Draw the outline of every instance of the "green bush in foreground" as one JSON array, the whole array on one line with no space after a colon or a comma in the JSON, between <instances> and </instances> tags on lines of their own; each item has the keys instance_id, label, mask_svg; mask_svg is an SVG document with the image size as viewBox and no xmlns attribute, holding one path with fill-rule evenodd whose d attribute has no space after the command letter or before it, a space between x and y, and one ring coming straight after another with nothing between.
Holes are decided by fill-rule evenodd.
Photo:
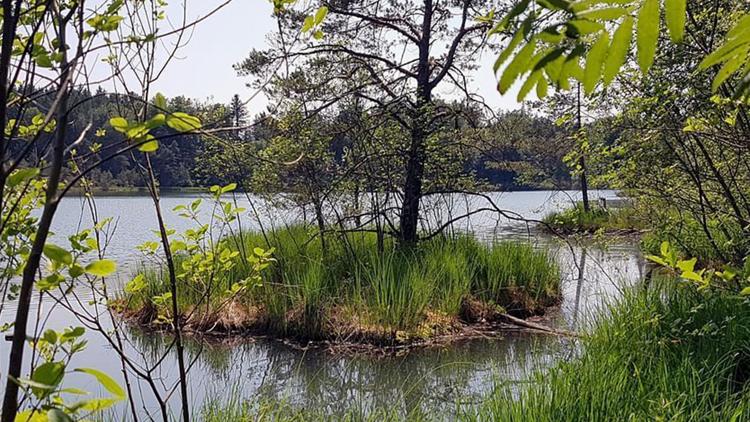
<instances>
[{"instance_id":1,"label":"green bush in foreground","mask_svg":"<svg viewBox=\"0 0 750 422\"><path fill-rule=\"evenodd\" d=\"M495 309L523 315L541 312L558 300L560 277L557 267L547 252L538 250L525 243L509 243L483 244L471 236L437 237L408 250L399 249L387 238L381 251L374 233L352 233L326 236L326 248L302 225L265 234L247 232L223 238L223 246L238 253L221 277L204 276L199 279L183 273L178 278L186 284L179 290L178 304L189 328L200 330L207 328L229 330L258 329L282 334L311 338L336 338L353 334L355 339L381 341L422 339L449 332L464 314L467 299ZM126 312L135 313L142 322L150 323L159 312L159 299L167 290L168 284L163 269L146 268L141 272L145 286L134 294L126 293L121 302ZM262 282L234 296L231 291L232 285L254 273L250 257L256 246L273 251L274 262L261 272ZM178 267L187 273L192 267L186 264L195 258L178 254Z\"/></svg>"}]
</instances>

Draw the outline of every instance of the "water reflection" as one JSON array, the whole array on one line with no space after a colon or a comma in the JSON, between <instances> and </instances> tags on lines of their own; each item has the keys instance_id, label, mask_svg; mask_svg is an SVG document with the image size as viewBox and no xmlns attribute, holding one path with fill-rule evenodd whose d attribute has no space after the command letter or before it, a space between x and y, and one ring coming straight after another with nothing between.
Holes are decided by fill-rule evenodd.
<instances>
[{"instance_id":1,"label":"water reflection","mask_svg":"<svg viewBox=\"0 0 750 422\"><path fill-rule=\"evenodd\" d=\"M225 393L228 386L234 386L246 400L276 400L303 407L319 409L334 415L355 410L364 414L377 409L389 409L401 412L448 413L455 409L457 400L478 402L499 383L513 383L522 381L530 369L554 362L565 352L565 344L551 337L510 334L502 338L467 341L445 347L417 350L404 356L383 358L334 356L321 350L298 351L273 340L250 340L228 346L196 344L190 350L191 354L200 348L202 356L190 374L193 380L200 379L202 392L195 389L196 382L192 382L194 398L209 397ZM140 345L162 350L163 339L153 336Z\"/></svg>"}]
</instances>

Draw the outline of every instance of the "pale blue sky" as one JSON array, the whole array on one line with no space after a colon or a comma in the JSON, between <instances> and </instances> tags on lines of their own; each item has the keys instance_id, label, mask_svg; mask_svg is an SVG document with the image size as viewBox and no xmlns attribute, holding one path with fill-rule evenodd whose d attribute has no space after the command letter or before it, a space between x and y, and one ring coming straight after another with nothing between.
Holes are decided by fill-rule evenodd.
<instances>
[{"instance_id":1,"label":"pale blue sky","mask_svg":"<svg viewBox=\"0 0 750 422\"><path fill-rule=\"evenodd\" d=\"M240 61L254 48L263 48L266 42L265 35L274 30L275 24L271 15L272 7L268 0L233 0L231 3L197 26L189 43L180 53L178 59L172 62L163 76L154 87L168 96L183 95L202 100L211 99L215 101L227 102L236 92L244 100L248 99L254 92L245 86L247 80L238 76L231 66ZM495 89L496 80L492 72L492 65L494 58L491 54L487 54L480 59L480 68L475 74L472 86L474 91L482 94L491 107L506 109L517 108L514 93L502 97ZM187 0L189 19L201 16L225 1L215 0ZM266 102L264 98L257 98L248 104L252 115L264 109ZM179 11L180 0L173 0L169 10Z\"/></svg>"}]
</instances>

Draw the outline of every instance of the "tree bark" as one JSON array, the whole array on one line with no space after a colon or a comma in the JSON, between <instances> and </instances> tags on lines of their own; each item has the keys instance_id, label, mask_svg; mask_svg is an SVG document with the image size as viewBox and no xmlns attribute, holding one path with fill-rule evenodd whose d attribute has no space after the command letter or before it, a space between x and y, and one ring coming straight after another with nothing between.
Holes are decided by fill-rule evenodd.
<instances>
[{"instance_id":1,"label":"tree bark","mask_svg":"<svg viewBox=\"0 0 750 422\"><path fill-rule=\"evenodd\" d=\"M433 11L432 0L424 0L424 14L419 45L419 55L417 69L417 90L416 109L412 121L410 146L407 152L407 161L406 174L403 191L403 201L401 209L399 234L400 246L412 246L418 241L418 227L420 202L422 195L422 183L426 158L425 141L428 135L428 127L432 88L430 80L431 67L429 62L430 44L430 37L432 29L432 17Z\"/></svg>"},{"instance_id":2,"label":"tree bark","mask_svg":"<svg viewBox=\"0 0 750 422\"><path fill-rule=\"evenodd\" d=\"M588 192L588 186L587 173L584 148L581 148L578 162L580 169L580 186L582 197L583 208L585 212L590 212L591 209ZM577 86L576 118L576 131L577 139L581 132L582 128L581 101L582 103L581 94L581 88L580 83Z\"/></svg>"}]
</instances>

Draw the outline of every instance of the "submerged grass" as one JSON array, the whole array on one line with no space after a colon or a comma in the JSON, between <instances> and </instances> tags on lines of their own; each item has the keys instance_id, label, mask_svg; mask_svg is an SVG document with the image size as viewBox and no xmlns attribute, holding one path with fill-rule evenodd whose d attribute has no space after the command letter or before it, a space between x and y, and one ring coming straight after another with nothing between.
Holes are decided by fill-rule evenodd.
<instances>
[{"instance_id":1,"label":"submerged grass","mask_svg":"<svg viewBox=\"0 0 750 422\"><path fill-rule=\"evenodd\" d=\"M746 299L719 293L698 293L691 289L680 288L632 292L613 309L611 316L600 323L592 336L584 341L581 356L536 376L534 384L519 391L509 390L495 392L489 401L463 416L467 420L542 421L577 420L620 420L729 421L750 420L750 390L747 383L750 378L750 305Z\"/></svg>"},{"instance_id":2,"label":"submerged grass","mask_svg":"<svg viewBox=\"0 0 750 422\"><path fill-rule=\"evenodd\" d=\"M537 250L525 243L507 243L483 244L471 236L437 237L408 250L396 248L392 240L386 240L381 250L373 233L353 233L326 237L326 248L301 225L270 233L242 233L225 240L237 251L251 251L257 246L275 249L274 257L277 261L262 273L263 283L232 299L229 307L226 290L233 282L246 278L252 269L240 253L237 264L227 276L197 281L185 276L178 298L181 314L202 314L200 326L226 331L247 328L312 339L341 339L371 342L399 342L423 339L449 332L468 319L463 309L467 300L477 300L522 316L538 313L558 301L560 277L557 267L546 251ZM121 302L127 313L136 314L141 321L148 324L158 313L153 298L168 291L167 276L162 268L143 268L147 288L136 294L126 294ZM203 317L220 305L233 314L232 318L218 311L208 324ZM245 323L237 323L237 314L247 317ZM205 312L195 312L198 305L205 307ZM232 319L228 327L222 326L227 319ZM182 255L177 261L188 259Z\"/></svg>"}]
</instances>

